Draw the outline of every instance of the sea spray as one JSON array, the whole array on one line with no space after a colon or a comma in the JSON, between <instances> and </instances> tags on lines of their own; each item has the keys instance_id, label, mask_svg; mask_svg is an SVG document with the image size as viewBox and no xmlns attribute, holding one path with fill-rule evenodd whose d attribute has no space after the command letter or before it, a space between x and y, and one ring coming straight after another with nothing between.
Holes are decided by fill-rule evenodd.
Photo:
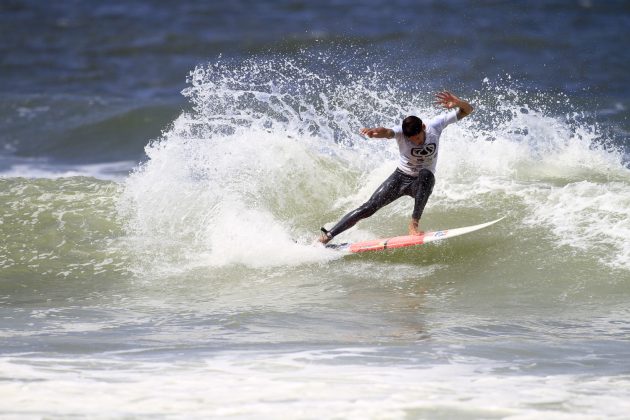
<instances>
[{"instance_id":1,"label":"sea spray","mask_svg":"<svg viewBox=\"0 0 630 420\"><path fill-rule=\"evenodd\" d=\"M404 115L415 114L426 120L442 112L431 104L432 93L408 81L396 87L383 71L356 73L341 67L328 74L313 68L325 69L330 58L322 55L285 59L251 59L238 63L222 61L195 69L183 94L190 99L191 109L182 113L159 139L146 146L147 159L126 181L119 208L137 250L150 265L178 270L191 266L238 264L255 267L329 261L332 254L312 245L320 226L334 222L346 212L362 203L395 167L397 152L394 142L364 139L357 131L363 126L395 126ZM495 81L483 80L479 89L465 96L477 108L472 116L448 128L443 134L437 172L437 183L423 222L443 227L447 221L470 224L509 214L509 223L553 231L556 242L597 253L603 263L629 269L630 263L625 250L625 234L610 233L608 222L612 217L619 232L624 232L629 214L623 198L608 215L591 212L578 213L571 224L562 214L570 201L557 192L583 182L598 184L603 194L614 186L615 195L630 197L629 174L622 161L622 152L602 136L598 125L578 111L568 112L572 103L564 96L521 90L516 82L500 77ZM343 235L346 240L402 233L412 206L411 200L401 199ZM592 199L598 188L576 190L584 200ZM587 226L593 234L593 243L580 240Z\"/></svg>"}]
</instances>

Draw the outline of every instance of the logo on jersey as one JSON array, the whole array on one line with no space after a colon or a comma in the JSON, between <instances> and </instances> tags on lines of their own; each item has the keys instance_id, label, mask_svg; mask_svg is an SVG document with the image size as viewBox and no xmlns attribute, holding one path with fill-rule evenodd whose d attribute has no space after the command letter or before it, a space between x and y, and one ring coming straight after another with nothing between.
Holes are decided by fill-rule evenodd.
<instances>
[{"instance_id":1,"label":"logo on jersey","mask_svg":"<svg viewBox=\"0 0 630 420\"><path fill-rule=\"evenodd\" d=\"M435 153L436 149L436 145L432 143L431 143L418 148L412 148L410 152L412 156L417 157L422 157L422 158L431 156Z\"/></svg>"}]
</instances>

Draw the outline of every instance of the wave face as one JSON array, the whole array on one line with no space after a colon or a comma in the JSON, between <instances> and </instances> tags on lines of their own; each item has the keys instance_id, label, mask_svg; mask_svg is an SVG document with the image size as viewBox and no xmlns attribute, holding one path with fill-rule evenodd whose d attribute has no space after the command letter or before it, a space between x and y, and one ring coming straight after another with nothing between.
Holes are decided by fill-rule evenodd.
<instances>
[{"instance_id":1,"label":"wave face","mask_svg":"<svg viewBox=\"0 0 630 420\"><path fill-rule=\"evenodd\" d=\"M90 178L77 177L60 179L36 179L14 178L0 179L0 200L3 212L1 226L3 239L0 250L3 277L7 278L38 275L45 278L66 277L79 278L109 271L120 274L121 256L114 257L115 251L113 245L123 231L115 216L115 205L119 192L119 185ZM119 260L114 265L113 258Z\"/></svg>"},{"instance_id":2,"label":"wave face","mask_svg":"<svg viewBox=\"0 0 630 420\"><path fill-rule=\"evenodd\" d=\"M330 63L330 73L312 72L313 60L319 69L328 64L329 56L305 57L300 59L250 60L238 64L221 62L194 70L184 94L192 102L192 110L181 115L159 140L146 146L147 160L125 181L119 207L129 231L142 240L139 246L156 251L158 260L180 263L179 259L214 266L237 264L253 267L292 265L327 261L336 255L309 246L320 225L334 223L342 215L363 202L396 166L397 147L393 142L363 139L358 133L359 127L376 125L393 126L410 113L429 119L441 112L431 104L431 91L410 81L401 85L383 77L383 69L369 68L361 75ZM423 220L424 228L458 227L508 215L495 237L507 237L513 247L525 238L532 248L548 247L584 258L609 270L630 268L628 205L630 176L622 152L591 119L579 112L563 113L572 107L568 98L521 90L507 79L492 81L485 79L481 90L464 94L477 107L473 116L449 127L443 134L436 186ZM401 199L343 235L343 241L402 233L410 211L412 200Z\"/></svg>"}]
</instances>

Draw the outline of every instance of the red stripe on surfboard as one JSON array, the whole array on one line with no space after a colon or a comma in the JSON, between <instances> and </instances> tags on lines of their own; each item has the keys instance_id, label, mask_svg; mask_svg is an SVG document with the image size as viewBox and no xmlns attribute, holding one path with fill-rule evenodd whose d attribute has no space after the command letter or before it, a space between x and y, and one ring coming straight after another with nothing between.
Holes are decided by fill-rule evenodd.
<instances>
[{"instance_id":1,"label":"red stripe on surfboard","mask_svg":"<svg viewBox=\"0 0 630 420\"><path fill-rule=\"evenodd\" d=\"M368 251L374 251L399 248L403 247L424 244L424 233L420 235L411 235L394 237L385 239L381 239L352 243L349 247L350 252L356 253Z\"/></svg>"}]
</instances>

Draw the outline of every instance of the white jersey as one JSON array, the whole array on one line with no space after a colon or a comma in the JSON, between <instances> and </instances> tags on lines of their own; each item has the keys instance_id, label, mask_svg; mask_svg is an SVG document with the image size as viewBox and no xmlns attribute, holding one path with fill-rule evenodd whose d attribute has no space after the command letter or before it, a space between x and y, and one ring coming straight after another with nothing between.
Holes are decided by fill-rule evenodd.
<instances>
[{"instance_id":1,"label":"white jersey","mask_svg":"<svg viewBox=\"0 0 630 420\"><path fill-rule=\"evenodd\" d=\"M438 152L440 135L446 126L457 121L457 110L452 110L433 119L426 123L426 137L425 142L421 145L414 144L402 133L402 125L392 129L399 147L400 156L398 168L406 174L416 177L421 169L427 169L435 174Z\"/></svg>"}]
</instances>

